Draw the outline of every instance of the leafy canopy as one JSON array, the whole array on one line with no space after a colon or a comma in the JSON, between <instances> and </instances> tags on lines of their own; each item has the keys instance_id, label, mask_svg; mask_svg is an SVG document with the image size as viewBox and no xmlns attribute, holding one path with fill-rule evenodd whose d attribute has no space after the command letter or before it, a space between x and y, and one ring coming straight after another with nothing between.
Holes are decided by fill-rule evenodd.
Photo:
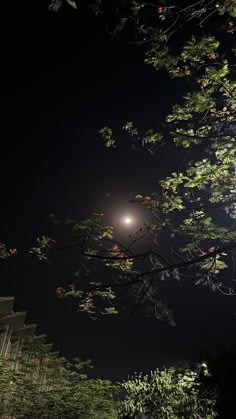
<instances>
[{"instance_id":1,"label":"leafy canopy","mask_svg":"<svg viewBox=\"0 0 236 419\"><path fill-rule=\"evenodd\" d=\"M158 370L153 371L149 374L145 375L141 373L135 375L122 383L121 387L125 393L125 397L120 406L120 414L133 416L141 413L145 415L145 418L174 419L184 418L189 419L193 419L200 417L203 419L212 419L217 416L215 409L215 400L214 393L202 389L199 374L193 370L187 369L180 370L173 368ZM207 369L205 369L204 374L208 374Z\"/></svg>"},{"instance_id":2,"label":"leafy canopy","mask_svg":"<svg viewBox=\"0 0 236 419\"><path fill-rule=\"evenodd\" d=\"M45 418L50 419L59 418L65 418L73 419L77 418L86 419L98 419L102 417L105 419L117 419L116 406L113 398L119 389L109 381L97 379L89 379L86 374L82 373L81 369L90 366L90 361L84 362L77 358L70 362L63 358L59 358L58 355L49 352L46 345L32 341L25 341L20 357L15 360L14 353L8 358L1 357L0 362L0 413L1 417L13 417L18 419L29 418Z\"/></svg>"},{"instance_id":3,"label":"leafy canopy","mask_svg":"<svg viewBox=\"0 0 236 419\"><path fill-rule=\"evenodd\" d=\"M197 284L208 285L212 291L217 291L227 295L234 295L235 291L229 278L233 278L232 265L236 244L235 220L236 216L236 181L235 114L236 108L235 47L232 35L235 31L235 2L231 0L203 2L163 2L159 5L133 2L129 9L127 2L127 21L135 19L137 36L136 42L146 44L145 63L152 66L157 71L166 71L169 77L182 85L182 94L176 101L163 121L156 123L156 129L148 129L142 133L131 120L123 125L123 129L128 135L135 149L143 148L155 156L161 154L161 148L172 139L172 152L183 158L175 171L159 181L159 190L150 196L137 195L133 201L149 210L155 216L154 221L145 223L126 246L117 242L111 226L106 226L102 216L93 217L88 221L75 222L71 230L84 231L83 239L80 243L85 260L99 260L111 271L112 281L89 281L89 286L84 290L74 286L72 290L59 292L59 297L74 296L80 299L80 308L93 314L97 312L114 314L118 311L120 295L124 294L123 289L134 296L138 305L148 302L156 317L165 319L174 324L171 312L160 299L158 285L160 280L171 278L181 280L184 271ZM99 130L106 147L116 147L118 142L111 128L105 127ZM149 251L140 254L135 251L135 242L149 235L153 236L153 245ZM170 254L162 251L161 239L163 232L169 241ZM105 5L100 1L101 10ZM92 229L87 225L92 222ZM105 230L110 233L105 237Z\"/></svg>"},{"instance_id":4,"label":"leafy canopy","mask_svg":"<svg viewBox=\"0 0 236 419\"><path fill-rule=\"evenodd\" d=\"M131 121L123 124L123 130L128 136L135 150L141 148L160 158L161 150L171 142L171 152L176 155L177 169L159 181L158 190L149 196L138 194L132 201L149 210L154 221L148 221L131 237L128 246L117 242L112 226L107 225L102 214L96 214L83 220L58 220L53 215L52 220L55 224L64 224L72 234L74 244L58 246L62 249L80 248L81 264L74 282L78 283L56 289L59 298L73 297L79 300L79 309L87 312L94 317L98 314L116 314L122 306L128 307L133 297L137 306L147 305L157 318L167 320L174 326L174 320L171 312L160 297L160 282L168 279L181 280L184 273L198 285L202 284L225 295L236 295L233 285L236 238L235 220L236 216L236 155L235 140L236 118L235 44L233 36L236 26L236 8L234 0L182 1L169 2L161 0L159 5L133 1L121 3L117 1L111 11L120 14L120 22L112 33L119 37L124 28L129 29L131 23L134 43L146 45L145 63L152 66L156 72L165 71L171 82L180 83L182 93L176 98L164 119L155 123L155 127L141 130ZM30 253L43 261L48 259L48 253L58 248L54 241L43 235L31 249ZM118 143L111 127L104 127L98 130L107 148L116 147ZM137 253L135 244L148 236L153 237L153 244L148 251ZM110 274L110 280L105 276L97 279L93 272L96 268L96 262L102 262ZM92 9L96 15L102 13L106 16L106 2L94 1ZM8 250L5 244L0 243L0 260L16 254L16 249ZM51 1L51 10L57 10L62 4L62 0ZM169 251L163 252L162 239L164 233ZM67 1L74 8L75 2Z\"/></svg>"}]
</instances>

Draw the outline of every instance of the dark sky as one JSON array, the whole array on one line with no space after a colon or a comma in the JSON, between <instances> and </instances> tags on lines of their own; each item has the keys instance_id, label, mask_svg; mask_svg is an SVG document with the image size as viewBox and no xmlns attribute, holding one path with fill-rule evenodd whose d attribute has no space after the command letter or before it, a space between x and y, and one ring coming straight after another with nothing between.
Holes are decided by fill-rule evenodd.
<instances>
[{"instance_id":1,"label":"dark sky","mask_svg":"<svg viewBox=\"0 0 236 419\"><path fill-rule=\"evenodd\" d=\"M154 157L143 151L134 153L121 133L119 148L115 150L105 149L96 129L108 124L118 135L121 123L132 120L141 128L155 127L158 119L169 109L171 103L180 92L175 84L143 63L143 50L120 41L109 39L102 20L95 20L92 15L74 11L68 7L53 15L47 12L47 1L26 2L17 6L7 5L1 14L1 197L0 240L20 249L29 246L32 238L49 231L53 236L53 229L48 222L48 214L81 218L96 211L103 211L108 220L116 220L117 214L134 213L144 220L145 214L128 202L137 193L149 194L156 190L158 179L163 177L178 164L180 157L170 148ZM60 259L50 265L39 265L23 258L16 259L12 264L1 268L0 295L16 295L16 310L28 310L28 322L37 322L39 333L44 332L60 351L67 356L79 356L93 359L95 367L93 374L103 378L120 379L133 371L149 370L164 364L168 365L183 360L196 360L207 350L220 350L226 347L236 347L234 334L236 308L233 300L213 293L208 289L194 287L188 279L176 284L171 281L163 285L163 292L169 305L173 307L177 324L175 328L154 319L146 319L139 313L134 317L123 315L112 318L100 318L96 322L77 312L75 307L68 302L56 301L55 287L76 281L73 276L77 266L77 259L74 253L61 255Z\"/></svg>"}]
</instances>

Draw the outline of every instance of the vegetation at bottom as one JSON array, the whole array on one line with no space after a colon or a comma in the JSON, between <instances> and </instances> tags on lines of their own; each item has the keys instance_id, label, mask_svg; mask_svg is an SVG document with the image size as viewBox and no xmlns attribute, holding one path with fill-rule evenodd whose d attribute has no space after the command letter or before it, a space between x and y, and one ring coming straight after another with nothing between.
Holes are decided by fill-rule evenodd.
<instances>
[{"instance_id":1,"label":"vegetation at bottom","mask_svg":"<svg viewBox=\"0 0 236 419\"><path fill-rule=\"evenodd\" d=\"M92 367L91 361L82 361L78 358L69 361L48 350L46 345L27 341L24 345L21 355L16 360L12 356L0 358L0 417L4 419L11 418L22 419L31 418L60 419L64 418L73 419L117 419L142 417L146 419L175 419L179 418L188 419L209 419L217 417L226 419L234 417L229 415L232 410L234 401L233 392L232 372L236 370L236 358L234 353L222 353L218 355L206 355L206 363L183 364L183 366L157 369L148 373L136 373L121 382L113 383L108 380L90 378L83 371Z\"/></svg>"}]
</instances>

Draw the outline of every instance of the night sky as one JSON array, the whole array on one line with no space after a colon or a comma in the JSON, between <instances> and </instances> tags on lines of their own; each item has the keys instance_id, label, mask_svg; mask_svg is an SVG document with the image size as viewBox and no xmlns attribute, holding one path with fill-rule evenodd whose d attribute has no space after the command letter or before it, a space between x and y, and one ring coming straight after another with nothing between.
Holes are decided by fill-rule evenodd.
<instances>
[{"instance_id":1,"label":"night sky","mask_svg":"<svg viewBox=\"0 0 236 419\"><path fill-rule=\"evenodd\" d=\"M106 220L114 224L121 215L129 213L142 222L149 214L128 201L137 193L150 194L157 189L157 182L180 164L182 156L170 145L153 157L148 152L132 150L120 127L124 122L131 120L141 129L155 128L159 119L167 112L176 96L180 94L180 87L169 81L165 75L156 73L152 68L143 64L143 49L109 38L104 21L93 16L65 7L57 14L48 13L46 0L35 2L20 2L14 7L7 4L1 14L1 196L0 241L8 243L10 247L27 248L32 244L32 238L48 232L53 237L55 227L49 224L48 215L53 213L59 216L81 218L96 212L103 212ZM74 273L78 267L76 251L63 253L51 265L41 265L26 258L20 257L1 267L0 295L14 295L16 299L15 310L28 310L27 322L37 322L39 333L46 333L50 341L67 357L76 356L92 359L95 366L93 376L119 380L134 371L147 371L163 365L173 365L184 360L197 360L207 351L218 351L228 348L235 349L236 305L232 298L212 293L208 288L194 287L189 279L176 283L170 281L163 284L162 291L166 301L173 309L177 326L174 328L153 318L145 318L141 312L133 316L123 313L119 317L99 318L96 322L76 311L75 304L56 300L55 287L75 282ZM97 132L98 128L108 125L121 140L118 149L106 149ZM126 240L127 229L117 224L117 235ZM168 246L163 236L163 248Z\"/></svg>"}]
</instances>

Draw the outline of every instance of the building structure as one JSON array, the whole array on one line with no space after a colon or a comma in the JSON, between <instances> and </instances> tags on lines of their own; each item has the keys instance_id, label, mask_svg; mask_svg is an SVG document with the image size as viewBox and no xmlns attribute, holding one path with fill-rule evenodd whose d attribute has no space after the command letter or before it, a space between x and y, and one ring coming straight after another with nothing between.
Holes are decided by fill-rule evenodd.
<instances>
[{"instance_id":1,"label":"building structure","mask_svg":"<svg viewBox=\"0 0 236 419\"><path fill-rule=\"evenodd\" d=\"M0 357L7 358L11 360L11 368L17 368L20 358L22 354L23 343L29 341L36 342L40 342L44 343L46 339L46 335L35 335L37 324L26 324L25 321L27 312L23 311L21 312L17 312L13 311L14 303L14 297L0 297ZM48 343L44 345L47 349L51 351L53 344L48 344Z\"/></svg>"}]
</instances>

